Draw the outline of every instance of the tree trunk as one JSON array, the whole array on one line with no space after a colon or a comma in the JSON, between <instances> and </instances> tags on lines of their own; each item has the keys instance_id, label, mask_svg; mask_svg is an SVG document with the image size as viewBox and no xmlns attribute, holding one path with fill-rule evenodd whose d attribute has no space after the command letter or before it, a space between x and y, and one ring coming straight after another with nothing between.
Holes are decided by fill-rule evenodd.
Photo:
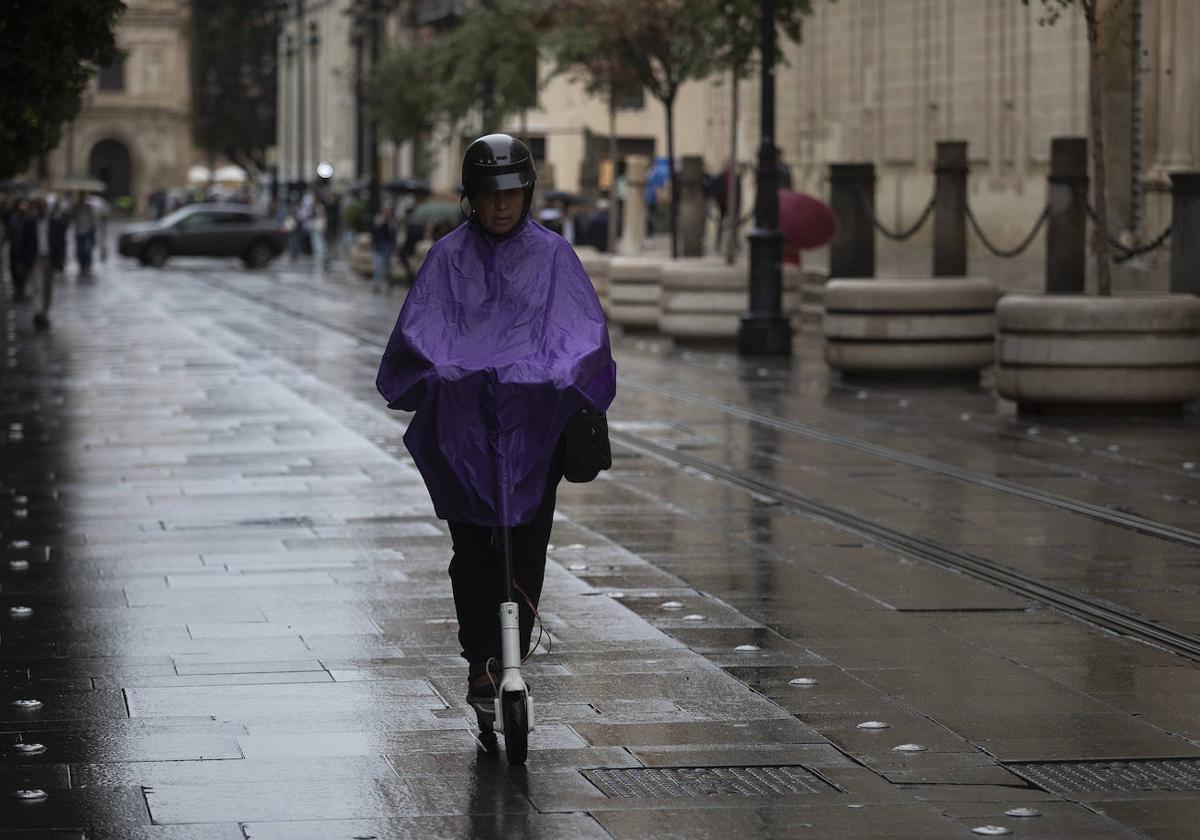
<instances>
[{"instance_id":1,"label":"tree trunk","mask_svg":"<svg viewBox=\"0 0 1200 840\"><path fill-rule=\"evenodd\" d=\"M738 220L740 210L740 181L738 177L737 150L739 96L739 76L736 66L732 71L731 95L730 148L728 178L724 186L726 192L725 199L726 218L725 223L725 257L727 264L732 265L736 260Z\"/></svg>"},{"instance_id":2,"label":"tree trunk","mask_svg":"<svg viewBox=\"0 0 1200 840\"><path fill-rule=\"evenodd\" d=\"M1097 0L1083 0L1082 5L1086 26L1089 50L1089 81L1091 120L1093 176L1096 221L1093 227L1093 252L1096 264L1097 293L1102 296L1111 296L1111 267L1109 258L1107 196L1102 124L1102 101L1099 76L1100 58Z\"/></svg>"},{"instance_id":3,"label":"tree trunk","mask_svg":"<svg viewBox=\"0 0 1200 840\"><path fill-rule=\"evenodd\" d=\"M675 259L678 255L677 224L679 192L675 164L673 122L673 104L674 94L664 102L666 118L668 162L671 188L671 202L669 216L670 250L671 258Z\"/></svg>"},{"instance_id":4,"label":"tree trunk","mask_svg":"<svg viewBox=\"0 0 1200 840\"><path fill-rule=\"evenodd\" d=\"M609 202L607 236L607 249L610 254L615 254L617 235L618 201L616 186L617 180L618 141L616 123L616 93L615 88L611 88L609 92L608 112L609 126L609 157L610 169Z\"/></svg>"}]
</instances>

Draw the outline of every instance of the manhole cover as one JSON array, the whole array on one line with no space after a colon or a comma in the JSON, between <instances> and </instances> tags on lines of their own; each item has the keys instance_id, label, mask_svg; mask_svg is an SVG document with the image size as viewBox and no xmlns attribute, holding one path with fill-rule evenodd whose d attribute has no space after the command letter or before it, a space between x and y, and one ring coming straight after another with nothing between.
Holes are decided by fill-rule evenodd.
<instances>
[{"instance_id":1,"label":"manhole cover","mask_svg":"<svg viewBox=\"0 0 1200 840\"><path fill-rule=\"evenodd\" d=\"M720 795L747 796L817 793L827 793L838 789L805 768L798 766L753 766L745 767L624 768L583 771L584 776L611 798L648 798L716 796Z\"/></svg>"},{"instance_id":2,"label":"manhole cover","mask_svg":"<svg viewBox=\"0 0 1200 840\"><path fill-rule=\"evenodd\" d=\"M1179 759L1175 760L1101 761L1097 762L1012 764L1007 766L1047 792L1062 794L1086 792L1191 791L1200 790L1200 759Z\"/></svg>"}]
</instances>

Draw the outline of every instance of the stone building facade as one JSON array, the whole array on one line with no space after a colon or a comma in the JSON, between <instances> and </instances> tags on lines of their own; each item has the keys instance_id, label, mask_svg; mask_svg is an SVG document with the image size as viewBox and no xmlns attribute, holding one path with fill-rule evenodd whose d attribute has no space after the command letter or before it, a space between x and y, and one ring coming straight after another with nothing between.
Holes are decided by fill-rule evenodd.
<instances>
[{"instance_id":1,"label":"stone building facade","mask_svg":"<svg viewBox=\"0 0 1200 840\"><path fill-rule=\"evenodd\" d=\"M777 138L799 190L826 195L829 162L873 162L877 173L877 210L883 222L897 228L914 219L932 195L935 145L938 140L967 140L971 167L970 201L987 232L1001 244L1016 243L1030 227L1045 202L1050 139L1059 136L1087 137L1090 130L1087 41L1082 15L1069 7L1054 25L1040 25L1045 13L1037 0L1027 5L1018 0L845 0L815 4L800 45L784 43L786 62L777 73ZM1168 170L1200 168L1200 3L1193 0L1100 0L1109 23L1103 33L1101 73L1109 202L1115 232L1138 227L1146 239L1163 228L1169 212ZM740 158L749 162L758 143L758 88L754 80L743 85L738 125ZM729 109L712 108L705 153L719 159L729 155ZM1135 12L1140 13L1141 61L1135 74L1133 59Z\"/></svg>"},{"instance_id":2,"label":"stone building facade","mask_svg":"<svg viewBox=\"0 0 1200 840\"><path fill-rule=\"evenodd\" d=\"M830 162L874 162L878 174L877 207L882 221L897 227L915 218L932 194L935 144L942 139L969 142L971 206L992 238L1005 245L1021 239L1042 209L1051 137L1089 134L1087 43L1082 17L1070 7L1053 26L1040 25L1045 12L1036 0L843 0L814 3L801 45L781 41L785 62L777 71L777 140L798 189L825 196ZM1167 171L1200 167L1200 3L1196 0L1101 0L1102 8L1116 24L1106 31L1102 72L1110 204L1116 231L1137 228L1145 239L1164 227L1169 209ZM348 178L359 158L354 86L356 59L349 0L305 0L290 4L280 39L279 160L285 178L309 177L320 159L335 164L335 182ZM542 62L538 106L502 126L533 141L546 181L565 191L587 189L607 151L608 120L605 104ZM676 101L676 156L702 155L708 172L718 172L728 161L732 130L729 79L719 77L683 85ZM667 154L663 107L647 93L639 106L619 111L617 127L622 153ZM748 168L754 161L759 135L757 82L743 80L736 125L739 160ZM463 137L434 143L430 173L435 189L448 190L457 184ZM415 174L411 149L395 148L380 138L382 176ZM435 29L461 11L461 1L430 0L421 6ZM1132 57L1136 11L1143 58L1135 71ZM402 38L397 20L385 26L384 48ZM465 139L485 127L463 126Z\"/></svg>"},{"instance_id":3,"label":"stone building facade","mask_svg":"<svg viewBox=\"0 0 1200 840\"><path fill-rule=\"evenodd\" d=\"M325 162L333 166L332 183L342 186L355 179L359 137L355 105L357 48L353 36L352 0L297 0L284 6L278 43L278 60L276 156L281 179L285 181L314 181L318 163Z\"/></svg>"},{"instance_id":4,"label":"stone building facade","mask_svg":"<svg viewBox=\"0 0 1200 840\"><path fill-rule=\"evenodd\" d=\"M77 119L65 128L62 143L46 158L50 183L61 177L90 175L107 183L109 200L118 201L128 195L135 208L143 206L147 195L157 189L184 186L188 167L196 157L191 137L190 112L192 99L187 28L189 3L184 0L128 0L116 34L117 44L127 54L121 63L104 69L90 84Z\"/></svg>"}]
</instances>

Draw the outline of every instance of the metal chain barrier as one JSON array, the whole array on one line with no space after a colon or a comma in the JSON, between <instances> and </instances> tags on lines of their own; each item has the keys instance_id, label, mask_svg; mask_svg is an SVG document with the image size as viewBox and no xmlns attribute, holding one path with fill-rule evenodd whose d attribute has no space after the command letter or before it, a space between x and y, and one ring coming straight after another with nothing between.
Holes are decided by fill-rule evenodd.
<instances>
[{"instance_id":1,"label":"metal chain barrier","mask_svg":"<svg viewBox=\"0 0 1200 840\"><path fill-rule=\"evenodd\" d=\"M886 238L896 241L902 241L912 237L920 229L931 214L936 204L936 195L932 197L917 219L910 227L897 231L889 230L876 216L871 202L867 200L865 192L860 188L858 192L858 198L869 217L874 227Z\"/></svg>"},{"instance_id":2,"label":"metal chain barrier","mask_svg":"<svg viewBox=\"0 0 1200 840\"><path fill-rule=\"evenodd\" d=\"M1169 237L1172 229L1169 225L1156 237L1143 245L1131 247L1125 245L1116 238L1101 223L1097 213L1091 204L1086 193L1078 190L1078 197L1085 208L1088 216L1097 229L1101 230L1105 238L1111 247L1119 253L1111 260L1115 264L1120 264L1161 247Z\"/></svg>"},{"instance_id":3,"label":"metal chain barrier","mask_svg":"<svg viewBox=\"0 0 1200 840\"><path fill-rule=\"evenodd\" d=\"M1169 224L1159 236L1143 245L1131 248L1121 247L1122 253L1113 259L1114 264L1120 264L1141 255L1157 249L1163 245L1170 236L1173 229Z\"/></svg>"},{"instance_id":4,"label":"metal chain barrier","mask_svg":"<svg viewBox=\"0 0 1200 840\"><path fill-rule=\"evenodd\" d=\"M1005 258L1012 258L1018 256L1030 246L1045 223L1049 214L1049 204L1044 206L1033 227L1023 240L1014 248L1006 249L1000 248L990 241L984 233L969 204L966 207L966 216L973 230L986 249L996 257Z\"/></svg>"}]
</instances>

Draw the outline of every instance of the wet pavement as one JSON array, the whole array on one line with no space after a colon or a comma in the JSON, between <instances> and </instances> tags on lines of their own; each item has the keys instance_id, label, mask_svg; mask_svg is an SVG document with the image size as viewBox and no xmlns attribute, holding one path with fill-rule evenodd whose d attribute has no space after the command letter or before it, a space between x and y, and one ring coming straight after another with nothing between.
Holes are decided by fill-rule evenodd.
<instances>
[{"instance_id":1,"label":"wet pavement","mask_svg":"<svg viewBox=\"0 0 1200 840\"><path fill-rule=\"evenodd\" d=\"M741 360L719 349L680 349L645 335L618 340L619 397L611 412L615 468L591 485L563 485L542 607L549 638L529 663L538 719L525 769L483 749L466 703L446 570L449 540L400 441L405 417L385 411L373 388L375 364L402 298L340 275L318 278L284 264L256 274L201 259L154 270L111 264L95 283L66 282L49 333L34 333L27 309L0 303L0 838L588 838L821 837L1194 837L1200 820L1200 465L1200 417L1020 418L985 386L845 382L829 378L812 335L792 363Z\"/></svg>"}]
</instances>

